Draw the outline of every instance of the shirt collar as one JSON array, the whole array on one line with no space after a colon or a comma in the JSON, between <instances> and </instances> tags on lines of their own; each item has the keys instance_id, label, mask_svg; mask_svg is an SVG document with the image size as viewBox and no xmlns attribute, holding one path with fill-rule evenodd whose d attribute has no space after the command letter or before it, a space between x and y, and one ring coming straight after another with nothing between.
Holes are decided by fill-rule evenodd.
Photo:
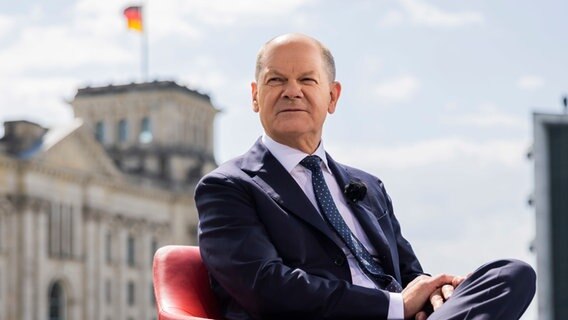
<instances>
[{"instance_id":1,"label":"shirt collar","mask_svg":"<svg viewBox=\"0 0 568 320\"><path fill-rule=\"evenodd\" d=\"M265 133L261 137L263 143L275 158L282 164L286 171L290 173L308 154L301 151L275 141L271 138ZM328 167L326 154L323 145L323 141L320 141L318 147L312 155L316 155L320 157L324 165L324 169L329 171Z\"/></svg>"}]
</instances>

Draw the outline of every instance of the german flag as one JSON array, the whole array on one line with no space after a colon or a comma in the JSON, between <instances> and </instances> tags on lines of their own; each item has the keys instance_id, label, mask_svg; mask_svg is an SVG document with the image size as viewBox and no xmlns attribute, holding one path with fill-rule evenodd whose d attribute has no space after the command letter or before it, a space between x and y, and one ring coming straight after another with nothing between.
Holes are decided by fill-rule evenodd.
<instances>
[{"instance_id":1,"label":"german flag","mask_svg":"<svg viewBox=\"0 0 568 320\"><path fill-rule=\"evenodd\" d=\"M142 6L131 6L126 8L123 12L123 13L127 20L127 26L128 28L136 31L141 32L143 31L142 10Z\"/></svg>"}]
</instances>

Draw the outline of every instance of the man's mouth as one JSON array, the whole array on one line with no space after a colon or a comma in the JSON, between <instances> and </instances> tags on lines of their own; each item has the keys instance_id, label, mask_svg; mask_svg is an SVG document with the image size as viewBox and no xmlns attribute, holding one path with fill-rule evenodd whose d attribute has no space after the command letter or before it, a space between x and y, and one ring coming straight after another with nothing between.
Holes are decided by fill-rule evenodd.
<instances>
[{"instance_id":1,"label":"man's mouth","mask_svg":"<svg viewBox=\"0 0 568 320\"><path fill-rule=\"evenodd\" d=\"M306 112L306 110L302 108L293 108L287 107L289 108L283 108L277 113L281 113L298 112Z\"/></svg>"}]
</instances>

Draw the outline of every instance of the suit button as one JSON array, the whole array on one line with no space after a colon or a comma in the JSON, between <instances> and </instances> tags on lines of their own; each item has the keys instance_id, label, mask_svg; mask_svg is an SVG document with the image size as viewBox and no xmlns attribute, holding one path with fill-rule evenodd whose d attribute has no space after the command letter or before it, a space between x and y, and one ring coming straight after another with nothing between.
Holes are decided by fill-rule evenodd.
<instances>
[{"instance_id":1,"label":"suit button","mask_svg":"<svg viewBox=\"0 0 568 320\"><path fill-rule=\"evenodd\" d=\"M345 257L341 256L339 256L334 259L334 264L338 266L343 266L345 262Z\"/></svg>"}]
</instances>

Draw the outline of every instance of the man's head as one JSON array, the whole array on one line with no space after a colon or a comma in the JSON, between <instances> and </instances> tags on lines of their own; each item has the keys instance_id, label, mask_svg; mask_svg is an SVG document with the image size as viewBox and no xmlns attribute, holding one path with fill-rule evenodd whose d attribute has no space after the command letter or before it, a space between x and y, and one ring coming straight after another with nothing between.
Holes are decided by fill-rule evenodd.
<instances>
[{"instance_id":1,"label":"man's head","mask_svg":"<svg viewBox=\"0 0 568 320\"><path fill-rule=\"evenodd\" d=\"M256 81L251 84L253 104L253 111L258 112L265 131L270 137L281 143L301 150L307 153L312 153L320 142L323 126L327 113L334 113L341 89L340 84L335 81L335 68L332 55L328 49L315 39L301 34L287 34L275 38L266 43L261 49L257 58L256 75Z\"/></svg>"}]
</instances>

